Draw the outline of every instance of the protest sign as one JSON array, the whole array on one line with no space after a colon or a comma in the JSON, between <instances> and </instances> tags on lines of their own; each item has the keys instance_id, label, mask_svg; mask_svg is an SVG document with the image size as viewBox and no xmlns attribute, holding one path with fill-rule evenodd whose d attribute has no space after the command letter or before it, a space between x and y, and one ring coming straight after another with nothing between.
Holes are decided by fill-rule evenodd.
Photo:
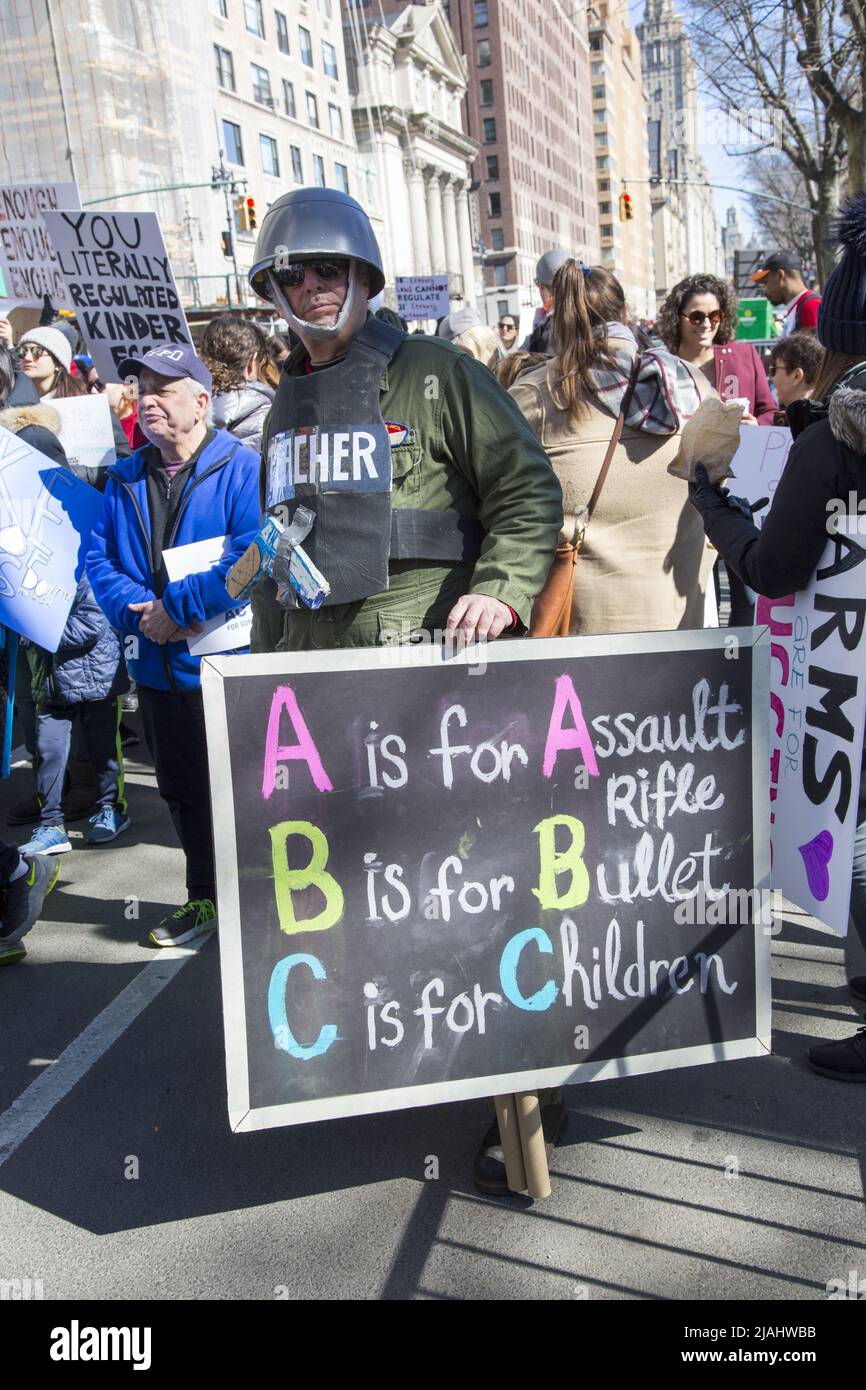
<instances>
[{"instance_id":1,"label":"protest sign","mask_svg":"<svg viewBox=\"0 0 866 1390\"><path fill-rule=\"evenodd\" d=\"M61 209L80 209L80 195L76 183L35 183L23 185L0 185L0 263L2 267L5 296L19 305L42 308L44 295L49 295L56 308L69 307L69 297L56 254L46 230L43 214Z\"/></svg>"},{"instance_id":2,"label":"protest sign","mask_svg":"<svg viewBox=\"0 0 866 1390\"><path fill-rule=\"evenodd\" d=\"M19 645L18 634L0 623L0 777L5 778L10 774L17 660Z\"/></svg>"},{"instance_id":3,"label":"protest sign","mask_svg":"<svg viewBox=\"0 0 866 1390\"><path fill-rule=\"evenodd\" d=\"M740 445L732 461L733 479L725 482L730 491L754 503L763 498L768 498L771 503L785 467L792 444L792 434L788 427L740 425ZM769 511L769 505L754 515L755 524L760 528Z\"/></svg>"},{"instance_id":4,"label":"protest sign","mask_svg":"<svg viewBox=\"0 0 866 1390\"><path fill-rule=\"evenodd\" d=\"M398 314L409 320L420 320L437 319L449 313L449 305L448 275L397 277L395 281Z\"/></svg>"},{"instance_id":5,"label":"protest sign","mask_svg":"<svg viewBox=\"0 0 866 1390\"><path fill-rule=\"evenodd\" d=\"M249 645L252 622L252 609L248 602L202 623L202 633L187 643L190 655L199 656L230 651ZM182 580L190 575L206 571L219 562L226 550L226 535L190 543L164 550L162 554L170 581Z\"/></svg>"},{"instance_id":6,"label":"protest sign","mask_svg":"<svg viewBox=\"0 0 866 1390\"><path fill-rule=\"evenodd\" d=\"M103 381L119 381L118 366L126 357L142 357L152 347L173 343L190 346L192 342L157 218L156 213L131 213L55 212L44 216L88 349Z\"/></svg>"},{"instance_id":7,"label":"protest sign","mask_svg":"<svg viewBox=\"0 0 866 1390\"><path fill-rule=\"evenodd\" d=\"M437 646L207 658L202 663L220 911L221 962L231 1124L240 1131L758 1055L769 1049L768 645L766 632L755 633L731 659L725 633L700 631L493 644L450 655Z\"/></svg>"},{"instance_id":8,"label":"protest sign","mask_svg":"<svg viewBox=\"0 0 866 1390\"><path fill-rule=\"evenodd\" d=\"M70 466L99 467L111 465L116 461L115 445L110 408L105 394L92 394L85 396L54 399L49 403L57 412L61 420L60 440Z\"/></svg>"},{"instance_id":9,"label":"protest sign","mask_svg":"<svg viewBox=\"0 0 866 1390\"><path fill-rule=\"evenodd\" d=\"M0 622L49 651L56 651L83 571L90 535L102 509L102 495L8 431L0 427Z\"/></svg>"},{"instance_id":10,"label":"protest sign","mask_svg":"<svg viewBox=\"0 0 866 1390\"><path fill-rule=\"evenodd\" d=\"M843 516L838 533L830 539L814 578L806 589L778 600L757 599L756 624L768 624L771 636L771 831L773 884L783 895L843 936L847 933L854 838L856 830L866 698L866 517Z\"/></svg>"}]
</instances>

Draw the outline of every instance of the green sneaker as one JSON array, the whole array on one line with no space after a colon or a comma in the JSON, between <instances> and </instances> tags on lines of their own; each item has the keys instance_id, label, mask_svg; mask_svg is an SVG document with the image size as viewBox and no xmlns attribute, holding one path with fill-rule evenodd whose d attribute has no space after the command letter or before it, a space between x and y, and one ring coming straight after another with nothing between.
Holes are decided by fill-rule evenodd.
<instances>
[{"instance_id":1,"label":"green sneaker","mask_svg":"<svg viewBox=\"0 0 866 1390\"><path fill-rule=\"evenodd\" d=\"M0 967L17 963L24 959L27 955L26 948L22 945L18 945L8 947L0 946Z\"/></svg>"},{"instance_id":2,"label":"green sneaker","mask_svg":"<svg viewBox=\"0 0 866 1390\"><path fill-rule=\"evenodd\" d=\"M214 903L209 899L189 900L185 905L163 920L149 935L149 940L154 946L167 947L182 945L216 928L217 924Z\"/></svg>"}]
</instances>

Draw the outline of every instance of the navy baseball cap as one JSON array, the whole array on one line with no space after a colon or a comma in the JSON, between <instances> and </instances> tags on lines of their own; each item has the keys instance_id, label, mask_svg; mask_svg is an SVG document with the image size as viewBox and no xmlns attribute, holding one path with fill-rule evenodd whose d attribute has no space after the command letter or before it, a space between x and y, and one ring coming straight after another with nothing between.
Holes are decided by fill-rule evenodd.
<instances>
[{"instance_id":1,"label":"navy baseball cap","mask_svg":"<svg viewBox=\"0 0 866 1390\"><path fill-rule=\"evenodd\" d=\"M211 373L205 364L198 356L192 347L180 343L152 348L141 358L127 358L118 365L118 373L121 380L125 380L130 376L138 378L142 369L147 368L161 376L178 379L191 378L200 384L211 394L213 385Z\"/></svg>"}]
</instances>

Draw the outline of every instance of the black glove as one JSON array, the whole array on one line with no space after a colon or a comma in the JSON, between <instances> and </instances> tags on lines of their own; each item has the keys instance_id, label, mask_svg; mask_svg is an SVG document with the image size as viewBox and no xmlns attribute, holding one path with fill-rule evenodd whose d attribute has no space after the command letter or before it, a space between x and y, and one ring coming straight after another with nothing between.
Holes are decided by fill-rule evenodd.
<instances>
[{"instance_id":1,"label":"black glove","mask_svg":"<svg viewBox=\"0 0 866 1390\"><path fill-rule=\"evenodd\" d=\"M711 484L705 465L697 464L695 470L695 480L689 482L689 500L703 517L721 510L730 509L738 512L751 522L754 513L759 511L768 504L769 498L761 499L754 504L749 503L748 499L731 494L728 489L718 484Z\"/></svg>"}]
</instances>

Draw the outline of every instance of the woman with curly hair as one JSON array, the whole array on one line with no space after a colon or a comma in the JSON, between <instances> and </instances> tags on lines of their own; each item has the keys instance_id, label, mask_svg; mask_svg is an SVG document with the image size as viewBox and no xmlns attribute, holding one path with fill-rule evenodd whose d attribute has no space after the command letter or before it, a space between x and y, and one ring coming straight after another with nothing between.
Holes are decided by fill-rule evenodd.
<instances>
[{"instance_id":1,"label":"woman with curly hair","mask_svg":"<svg viewBox=\"0 0 866 1390\"><path fill-rule=\"evenodd\" d=\"M745 407L744 422L772 425L776 407L762 362L756 350L749 342L734 342L736 319L736 299L728 284L720 278L707 274L687 276L671 290L662 308L656 327L665 345L685 362L693 373L701 373L723 400L742 400Z\"/></svg>"},{"instance_id":2,"label":"woman with curly hair","mask_svg":"<svg viewBox=\"0 0 866 1390\"><path fill-rule=\"evenodd\" d=\"M257 326L237 315L226 314L213 319L207 326L201 339L200 354L213 376L213 422L216 428L226 429L251 449L261 453L263 427L275 394L273 386L268 383L267 338Z\"/></svg>"}]
</instances>

